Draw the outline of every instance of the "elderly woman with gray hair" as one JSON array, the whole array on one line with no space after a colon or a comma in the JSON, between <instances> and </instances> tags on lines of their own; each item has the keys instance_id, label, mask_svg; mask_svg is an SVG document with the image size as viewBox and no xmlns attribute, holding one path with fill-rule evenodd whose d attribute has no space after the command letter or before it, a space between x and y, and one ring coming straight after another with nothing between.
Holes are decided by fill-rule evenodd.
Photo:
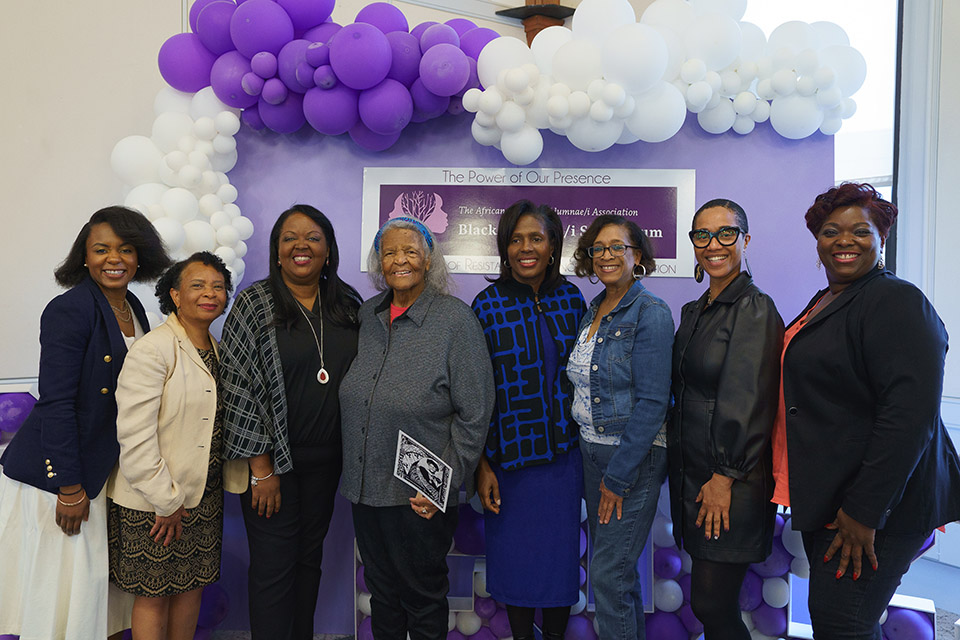
<instances>
[{"instance_id":1,"label":"elderly woman with gray hair","mask_svg":"<svg viewBox=\"0 0 960 640\"><path fill-rule=\"evenodd\" d=\"M420 222L409 217L388 220L376 235L367 263L370 276L381 293L361 305L358 353L340 389L344 467L340 492L353 503L353 519L366 582L371 592L372 628L376 639L440 639L446 637L448 620L447 594L449 587L446 558L457 522L457 505L460 483L471 479L483 447L494 402L493 375L481 327L469 306L447 293L449 284L445 261L431 232ZM451 466L451 481L444 511L393 475L400 429Z\"/></svg>"}]
</instances>

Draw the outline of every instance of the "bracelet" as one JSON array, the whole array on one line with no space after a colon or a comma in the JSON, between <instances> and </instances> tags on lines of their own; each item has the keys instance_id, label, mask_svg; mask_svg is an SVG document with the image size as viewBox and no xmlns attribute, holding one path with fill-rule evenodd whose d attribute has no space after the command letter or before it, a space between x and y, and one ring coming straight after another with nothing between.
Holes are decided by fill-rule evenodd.
<instances>
[{"instance_id":1,"label":"bracelet","mask_svg":"<svg viewBox=\"0 0 960 640\"><path fill-rule=\"evenodd\" d=\"M83 503L87 498L86 493L82 498L76 502L71 503L67 503L61 500L59 495L57 496L57 500L60 505L67 507L72 507L77 506Z\"/></svg>"},{"instance_id":2,"label":"bracelet","mask_svg":"<svg viewBox=\"0 0 960 640\"><path fill-rule=\"evenodd\" d=\"M78 494L84 490L82 486L77 490L73 492L67 493L66 493L61 490L59 491L59 495L66 496L72 496Z\"/></svg>"},{"instance_id":3,"label":"bracelet","mask_svg":"<svg viewBox=\"0 0 960 640\"><path fill-rule=\"evenodd\" d=\"M272 472L267 475L263 477L256 477L251 471L250 482L250 486L257 486L259 481L265 480L273 476L275 472Z\"/></svg>"}]
</instances>

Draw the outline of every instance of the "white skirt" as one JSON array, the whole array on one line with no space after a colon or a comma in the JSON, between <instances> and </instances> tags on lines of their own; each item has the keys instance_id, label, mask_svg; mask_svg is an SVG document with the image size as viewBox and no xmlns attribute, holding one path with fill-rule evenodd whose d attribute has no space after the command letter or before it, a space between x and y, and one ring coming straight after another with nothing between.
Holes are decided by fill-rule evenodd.
<instances>
[{"instance_id":1,"label":"white skirt","mask_svg":"<svg viewBox=\"0 0 960 640\"><path fill-rule=\"evenodd\" d=\"M108 573L107 520L107 499L104 491L90 503L89 520L81 524L81 533L73 536L65 535L55 521L57 496L11 479L0 473L0 609L0 634L20 635L21 640L85 640L101 638L129 627L133 598L110 585Z\"/></svg>"}]
</instances>

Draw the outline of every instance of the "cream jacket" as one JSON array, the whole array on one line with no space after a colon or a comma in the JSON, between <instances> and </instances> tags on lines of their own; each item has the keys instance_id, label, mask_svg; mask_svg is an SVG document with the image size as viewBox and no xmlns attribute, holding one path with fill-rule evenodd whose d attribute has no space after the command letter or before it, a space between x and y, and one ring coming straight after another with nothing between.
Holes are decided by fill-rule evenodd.
<instances>
[{"instance_id":1,"label":"cream jacket","mask_svg":"<svg viewBox=\"0 0 960 640\"><path fill-rule=\"evenodd\" d=\"M119 377L117 389L117 432L121 449L118 467L114 468L107 485L108 497L123 506L164 516L173 515L183 504L188 510L199 504L205 487L216 408L216 381L206 367L175 314L171 314L164 324L151 331L130 348ZM224 466L224 487L229 492L242 493L247 486L246 461L227 461ZM210 337L216 352L218 344Z\"/></svg>"}]
</instances>

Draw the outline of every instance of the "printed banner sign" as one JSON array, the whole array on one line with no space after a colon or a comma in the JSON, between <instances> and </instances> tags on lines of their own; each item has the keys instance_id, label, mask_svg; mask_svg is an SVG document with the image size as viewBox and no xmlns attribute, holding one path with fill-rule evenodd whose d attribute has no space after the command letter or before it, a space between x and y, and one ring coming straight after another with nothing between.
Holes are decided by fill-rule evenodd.
<instances>
[{"instance_id":1,"label":"printed banner sign","mask_svg":"<svg viewBox=\"0 0 960 640\"><path fill-rule=\"evenodd\" d=\"M633 220L645 231L653 244L657 266L654 276L692 277L694 262L692 247L686 236L695 208L695 170L465 168L371 168L364 169L361 270L365 272L367 255L377 231L387 219L404 216L418 219L435 234L452 273L493 274L499 270L496 234L500 213L517 200L528 199L537 204L548 204L557 211L564 226L563 273L571 273L571 258L581 235L598 215L612 214Z\"/></svg>"}]
</instances>

